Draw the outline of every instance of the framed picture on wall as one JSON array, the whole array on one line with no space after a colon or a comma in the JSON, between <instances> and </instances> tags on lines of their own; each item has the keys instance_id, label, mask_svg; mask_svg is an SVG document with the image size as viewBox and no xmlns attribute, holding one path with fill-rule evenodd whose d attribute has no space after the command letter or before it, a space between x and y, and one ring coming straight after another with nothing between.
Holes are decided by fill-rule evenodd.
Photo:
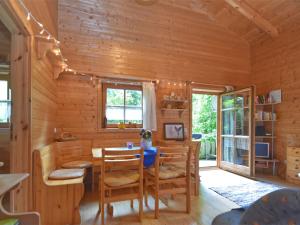
<instances>
[{"instance_id":1,"label":"framed picture on wall","mask_svg":"<svg viewBox=\"0 0 300 225\"><path fill-rule=\"evenodd\" d=\"M164 123L164 136L165 140L176 140L183 141L184 139L184 124L182 123Z\"/></svg>"}]
</instances>

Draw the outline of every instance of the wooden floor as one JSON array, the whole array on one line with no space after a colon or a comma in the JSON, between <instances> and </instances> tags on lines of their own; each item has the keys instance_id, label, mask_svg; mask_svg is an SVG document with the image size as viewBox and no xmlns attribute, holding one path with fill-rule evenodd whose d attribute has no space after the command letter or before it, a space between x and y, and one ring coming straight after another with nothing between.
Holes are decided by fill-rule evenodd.
<instances>
[{"instance_id":1,"label":"wooden floor","mask_svg":"<svg viewBox=\"0 0 300 225\"><path fill-rule=\"evenodd\" d=\"M180 225L210 225L214 217L219 214L240 206L234 203L210 190L208 187L232 184L231 185L237 184L246 178L224 171L214 168L209 169L200 171L201 178L200 191L200 197L192 197L192 211L190 215L184 213L184 209L185 205L183 196L176 196L175 200L167 199L163 200L168 206L162 203L161 204L160 208L162 208L159 220L153 219L153 211L154 203L152 198L149 203L150 208L145 208L145 213L143 222L139 224L137 215L138 209L138 205L136 201L132 210L128 201L114 204L114 217L106 217L106 224L113 225L121 224L128 225L140 224L151 225L171 225L175 224ZM97 193L87 193L81 205L81 209L82 225L96 225L100 224L100 217L97 213L98 209ZM279 184L283 182L277 179L272 179Z\"/></svg>"}]
</instances>

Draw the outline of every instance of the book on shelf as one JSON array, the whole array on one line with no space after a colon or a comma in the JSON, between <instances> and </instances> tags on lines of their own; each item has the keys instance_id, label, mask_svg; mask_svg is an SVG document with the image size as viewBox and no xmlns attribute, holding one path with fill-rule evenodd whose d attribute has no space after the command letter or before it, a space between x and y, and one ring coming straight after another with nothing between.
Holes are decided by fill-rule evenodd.
<instances>
[{"instance_id":1,"label":"book on shelf","mask_svg":"<svg viewBox=\"0 0 300 225\"><path fill-rule=\"evenodd\" d=\"M257 95L255 101L256 104L263 104L272 103L271 97L270 97L269 93L265 95Z\"/></svg>"},{"instance_id":2,"label":"book on shelf","mask_svg":"<svg viewBox=\"0 0 300 225\"><path fill-rule=\"evenodd\" d=\"M255 120L260 121L261 121L268 120L266 121L272 120L276 120L276 113L268 112L261 111L257 111L255 114Z\"/></svg>"}]
</instances>

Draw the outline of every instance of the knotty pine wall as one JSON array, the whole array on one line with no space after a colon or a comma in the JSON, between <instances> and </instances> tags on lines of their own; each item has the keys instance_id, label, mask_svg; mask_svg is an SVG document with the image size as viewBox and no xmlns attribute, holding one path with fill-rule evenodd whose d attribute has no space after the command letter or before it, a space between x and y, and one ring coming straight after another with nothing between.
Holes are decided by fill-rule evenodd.
<instances>
[{"instance_id":1,"label":"knotty pine wall","mask_svg":"<svg viewBox=\"0 0 300 225\"><path fill-rule=\"evenodd\" d=\"M31 48L31 82L32 122L32 150L39 148L52 142L54 135L54 129L56 126L57 94L57 86L56 82L53 78L53 69L51 64L46 57L39 61L36 55L36 42L32 39ZM56 37L58 33L57 21L58 15L58 4L57 0L24 0L25 4L35 17ZM35 35L40 31L37 26L31 26L32 31ZM32 25L32 23L28 23L27 25Z\"/></svg>"},{"instance_id":2,"label":"knotty pine wall","mask_svg":"<svg viewBox=\"0 0 300 225\"><path fill-rule=\"evenodd\" d=\"M32 150L40 148L54 141L54 128L57 127L56 119L57 107L57 84L53 77L53 69L51 64L46 58L42 60L38 60L35 54L35 51L33 51L32 62L32 86L31 90L32 102Z\"/></svg>"},{"instance_id":3,"label":"knotty pine wall","mask_svg":"<svg viewBox=\"0 0 300 225\"><path fill-rule=\"evenodd\" d=\"M130 129L126 130L112 129L99 129L97 123L101 123L97 119L101 104L98 108L98 102L101 92L97 86L94 87L88 79L72 75L63 75L58 81L58 90L57 94L58 104L57 117L58 127L67 132L71 132L81 139L89 139L93 140L93 145L98 147L113 146L121 146L125 145L127 141L132 141L139 145L140 138L139 135L139 130ZM186 134L187 138L189 134L189 110L187 110L180 116L178 112L161 112L161 101L164 95L169 95L173 91L178 95L187 97L187 86L172 85L168 85L167 82L161 82L157 87L156 93L157 95L157 112L158 130L154 135L153 141L162 140L163 138L163 123L170 122L183 122L185 127Z\"/></svg>"},{"instance_id":4,"label":"knotty pine wall","mask_svg":"<svg viewBox=\"0 0 300 225\"><path fill-rule=\"evenodd\" d=\"M278 118L276 125L276 156L281 162L279 172L281 176L285 176L285 166L284 161L286 158L286 152L287 146L300 146L300 66L300 29L292 29L283 33L274 40L258 44L252 47L252 72L253 70L252 82L257 85L257 94L264 94L271 90L278 89L282 89L282 103L276 106L276 110Z\"/></svg>"}]
</instances>

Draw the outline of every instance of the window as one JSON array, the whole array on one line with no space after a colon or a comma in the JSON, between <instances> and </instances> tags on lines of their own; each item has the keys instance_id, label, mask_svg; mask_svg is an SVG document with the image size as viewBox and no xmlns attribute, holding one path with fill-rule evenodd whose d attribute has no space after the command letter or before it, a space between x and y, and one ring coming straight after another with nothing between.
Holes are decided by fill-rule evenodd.
<instances>
[{"instance_id":1,"label":"window","mask_svg":"<svg viewBox=\"0 0 300 225\"><path fill-rule=\"evenodd\" d=\"M103 106L104 112L103 111L104 119L104 127L118 127L118 124L122 123L126 124L126 127L142 127L142 113L143 115L142 107L142 86L124 85L114 85L104 84L103 86L104 108Z\"/></svg>"},{"instance_id":2,"label":"window","mask_svg":"<svg viewBox=\"0 0 300 225\"><path fill-rule=\"evenodd\" d=\"M1 127L6 126L10 123L11 106L10 95L10 90L8 86L8 81L6 80L0 80L0 123Z\"/></svg>"}]
</instances>

